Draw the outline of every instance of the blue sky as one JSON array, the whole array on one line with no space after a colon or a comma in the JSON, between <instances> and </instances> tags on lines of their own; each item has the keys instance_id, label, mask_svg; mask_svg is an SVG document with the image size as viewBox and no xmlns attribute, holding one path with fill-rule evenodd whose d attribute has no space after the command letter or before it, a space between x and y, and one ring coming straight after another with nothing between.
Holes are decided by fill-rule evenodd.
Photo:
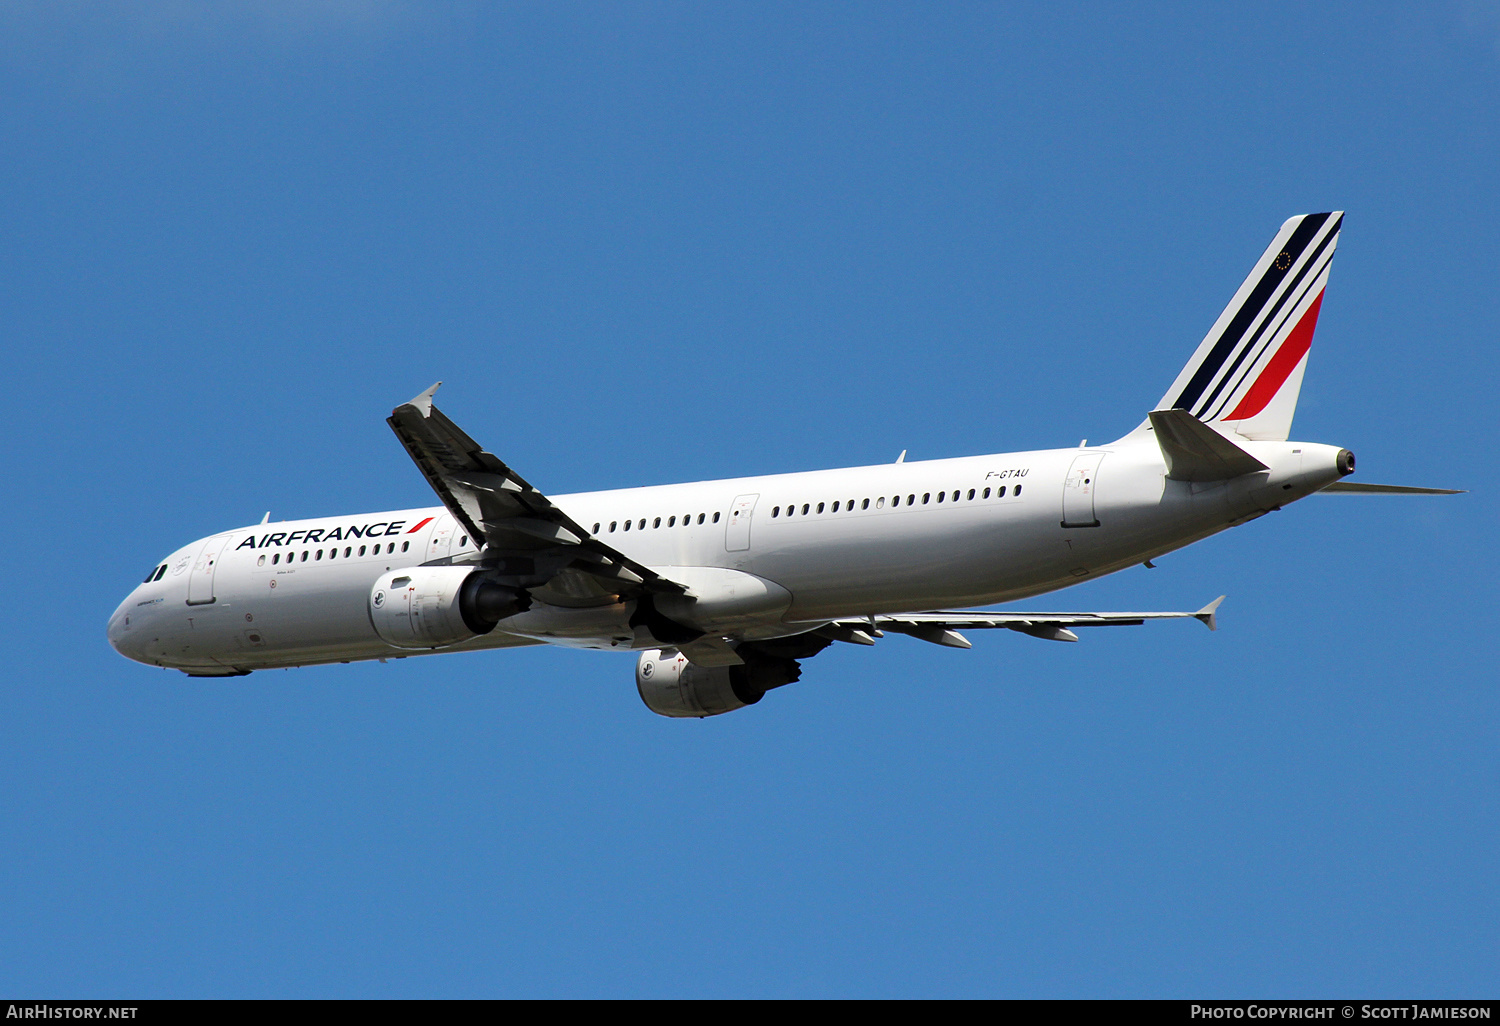
<instances>
[{"instance_id":1,"label":"blue sky","mask_svg":"<svg viewBox=\"0 0 1500 1026\"><path fill-rule=\"evenodd\" d=\"M0 992L42 996L1493 996L1500 939L1494 495L1487 463L1496 370L1500 12L1494 5L422 4L345 1L322 4L9 4L0 15L0 301L12 441L4 447L16 604L0 631L8 674L0 699ZM1226 592L1218 634L1175 623L1088 636L1076 647L984 635L965 653L893 636L873 650L837 645L753 709L703 722L658 719L639 703L627 657L533 650L193 680L122 661L104 641L105 617L151 565L186 540L252 521L429 504L429 491L381 420L438 378L444 411L549 493L1071 444L1121 435L1155 402L1286 216L1348 210L1293 433L1355 450L1362 480L1471 489L1445 500L1314 499L1162 560L1031 604L1049 609L1194 608Z\"/></svg>"}]
</instances>

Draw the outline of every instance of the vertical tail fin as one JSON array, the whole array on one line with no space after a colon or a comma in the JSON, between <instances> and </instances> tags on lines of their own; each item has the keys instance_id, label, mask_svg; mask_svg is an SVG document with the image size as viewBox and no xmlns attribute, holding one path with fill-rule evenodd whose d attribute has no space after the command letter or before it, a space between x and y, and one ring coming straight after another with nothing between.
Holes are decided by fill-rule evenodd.
<instances>
[{"instance_id":1,"label":"vertical tail fin","mask_svg":"<svg viewBox=\"0 0 1500 1026\"><path fill-rule=\"evenodd\" d=\"M1288 438L1308 354L1341 225L1343 212L1301 215L1287 220L1155 409L1185 409L1202 422L1215 423L1249 439L1284 440Z\"/></svg>"}]
</instances>

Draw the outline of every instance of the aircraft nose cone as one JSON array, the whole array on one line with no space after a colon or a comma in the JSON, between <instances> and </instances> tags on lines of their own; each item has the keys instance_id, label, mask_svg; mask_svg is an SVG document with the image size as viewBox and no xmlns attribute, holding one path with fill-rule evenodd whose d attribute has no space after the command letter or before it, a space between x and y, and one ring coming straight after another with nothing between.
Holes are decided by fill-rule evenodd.
<instances>
[{"instance_id":1,"label":"aircraft nose cone","mask_svg":"<svg viewBox=\"0 0 1500 1026\"><path fill-rule=\"evenodd\" d=\"M139 630L132 630L133 626L130 622L131 617L127 609L130 600L126 600L112 615L107 626L107 637L111 646L122 656L137 662L146 662L143 651L145 641Z\"/></svg>"}]
</instances>

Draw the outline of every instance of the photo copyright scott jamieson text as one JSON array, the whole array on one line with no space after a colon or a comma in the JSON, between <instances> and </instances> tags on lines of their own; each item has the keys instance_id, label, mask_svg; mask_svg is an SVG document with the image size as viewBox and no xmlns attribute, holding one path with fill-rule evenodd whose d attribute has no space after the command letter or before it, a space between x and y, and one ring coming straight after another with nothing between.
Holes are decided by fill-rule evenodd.
<instances>
[{"instance_id":1,"label":"photo copyright scott jamieson text","mask_svg":"<svg viewBox=\"0 0 1500 1026\"><path fill-rule=\"evenodd\" d=\"M6 1019L135 1019L138 1006L89 1006L59 1005L39 1003L8 1004Z\"/></svg>"},{"instance_id":2,"label":"photo copyright scott jamieson text","mask_svg":"<svg viewBox=\"0 0 1500 1026\"><path fill-rule=\"evenodd\" d=\"M1291 1003L1259 1004L1253 1003L1191 1004L1190 1019L1309 1019L1336 1020L1491 1019L1490 1004L1467 1004L1428 1002L1391 1004L1309 1004Z\"/></svg>"}]
</instances>

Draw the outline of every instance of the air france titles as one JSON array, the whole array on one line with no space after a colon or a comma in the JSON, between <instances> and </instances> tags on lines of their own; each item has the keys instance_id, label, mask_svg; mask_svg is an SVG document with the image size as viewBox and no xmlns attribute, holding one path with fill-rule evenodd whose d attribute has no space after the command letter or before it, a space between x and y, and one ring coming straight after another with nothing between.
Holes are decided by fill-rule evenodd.
<instances>
[{"instance_id":1,"label":"air france titles","mask_svg":"<svg viewBox=\"0 0 1500 1026\"><path fill-rule=\"evenodd\" d=\"M285 545L326 543L352 539L382 537L400 534L407 521L401 520L392 522L378 522L374 524L327 529L318 528L265 534L258 539L252 535L239 544L235 549L278 547ZM424 525L424 521L406 533L412 533Z\"/></svg>"}]
</instances>

